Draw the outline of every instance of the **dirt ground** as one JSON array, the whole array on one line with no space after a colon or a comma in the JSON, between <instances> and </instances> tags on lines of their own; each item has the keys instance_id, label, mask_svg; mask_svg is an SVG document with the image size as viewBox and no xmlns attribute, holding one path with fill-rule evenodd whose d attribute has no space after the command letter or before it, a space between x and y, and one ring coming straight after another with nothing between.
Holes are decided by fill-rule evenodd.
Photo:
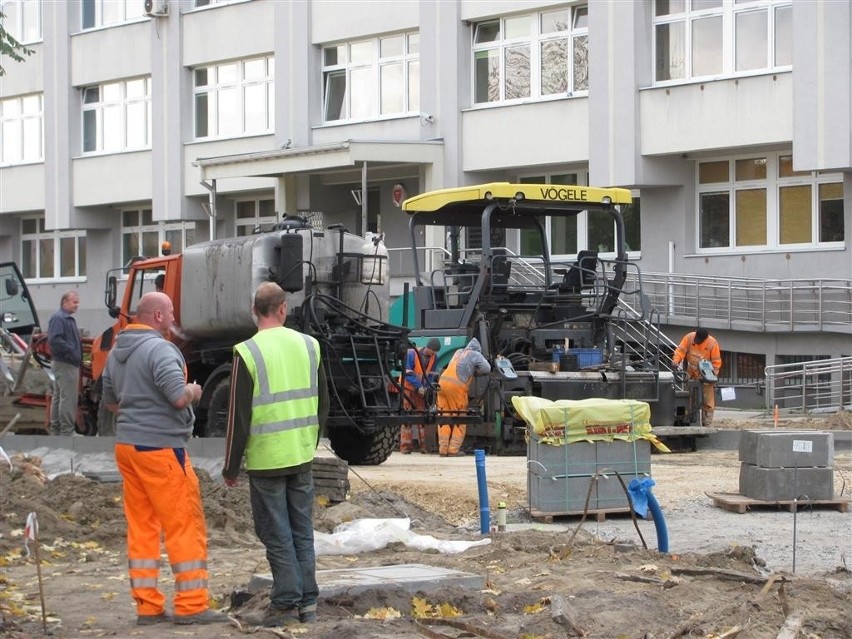
<instances>
[{"instance_id":1,"label":"dirt ground","mask_svg":"<svg viewBox=\"0 0 852 639\"><path fill-rule=\"evenodd\" d=\"M559 519L555 525L491 534L491 543L454 555L412 550L399 543L369 553L318 557L318 569L422 563L482 575L487 586L482 590L445 588L414 594L387 587L320 601L319 623L290 630L258 630L258 636L360 639L402 637L469 637L547 639L577 636L605 639L699 637L846 639L852 636L852 513L821 507L795 514L771 507L738 514L715 508L705 492L736 492L739 463L735 452L717 451L652 456L653 490L664 512L671 552L658 553L654 522L638 522L647 551L629 517L610 517L603 521ZM236 637L254 630L231 625L138 627L129 593L124 546L125 527L118 484L103 484L67 474L47 480L36 458L13 457L14 471L0 459L0 637L18 638L43 636L36 563L23 555L23 525L28 511L37 511L48 634L54 637ZM342 504L316 504L316 529L329 532L341 521L364 517L411 517L413 531L446 539L481 540L474 459L395 454L382 466L350 468L351 498ZM246 482L228 489L201 470L209 534L210 589L214 605L238 617L243 610L231 608L231 593L245 587L253 573L267 571L263 549L253 535ZM508 502L510 524L528 523L525 459L488 457L486 467L490 503ZM847 414L814 420L782 420L778 428L852 430L852 418ZM835 455L835 493L849 496L852 479L852 453L842 452ZM717 423L720 428L767 428L764 422ZM170 593L168 568L161 574L161 586ZM262 594L245 605L249 609L263 604Z\"/></svg>"}]
</instances>

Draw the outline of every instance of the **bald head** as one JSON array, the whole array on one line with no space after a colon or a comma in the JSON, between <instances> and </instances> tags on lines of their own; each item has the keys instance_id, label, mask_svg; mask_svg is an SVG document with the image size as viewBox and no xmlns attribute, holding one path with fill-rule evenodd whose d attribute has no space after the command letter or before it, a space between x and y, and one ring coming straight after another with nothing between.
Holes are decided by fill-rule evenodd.
<instances>
[{"instance_id":1,"label":"bald head","mask_svg":"<svg viewBox=\"0 0 852 639\"><path fill-rule=\"evenodd\" d=\"M145 294L141 297L137 306L136 319L137 323L145 324L164 334L166 334L171 327L174 321L174 309L172 301L166 294L159 292L151 292Z\"/></svg>"},{"instance_id":2,"label":"bald head","mask_svg":"<svg viewBox=\"0 0 852 639\"><path fill-rule=\"evenodd\" d=\"M257 316L259 329L270 328L283 325L286 315L286 295L282 288L277 284L273 282L264 282L256 290L253 307L255 315Z\"/></svg>"}]
</instances>

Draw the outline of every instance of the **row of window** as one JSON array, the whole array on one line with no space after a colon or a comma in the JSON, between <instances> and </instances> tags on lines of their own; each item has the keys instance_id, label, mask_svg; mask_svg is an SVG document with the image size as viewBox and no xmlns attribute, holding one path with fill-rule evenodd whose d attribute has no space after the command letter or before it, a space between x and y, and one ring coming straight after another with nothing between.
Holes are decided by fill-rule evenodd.
<instances>
[{"instance_id":1,"label":"row of window","mask_svg":"<svg viewBox=\"0 0 852 639\"><path fill-rule=\"evenodd\" d=\"M653 37L656 83L791 68L792 59L792 0L654 0ZM589 90L588 66L589 56L588 5L578 5L560 9L504 17L476 23L472 29L473 104L481 104L535 99L584 93ZM411 32L324 46L322 50L323 116L325 121L356 120L420 112L419 33ZM233 62L196 70L196 136L203 137L271 130L274 75L272 57L263 61ZM121 23L142 16L142 0L82 0L83 28ZM41 0L0 0L9 31L30 42L41 30ZM196 7L212 4L212 0L196 1Z\"/></svg>"},{"instance_id":2,"label":"row of window","mask_svg":"<svg viewBox=\"0 0 852 639\"><path fill-rule=\"evenodd\" d=\"M760 156L699 162L697 168L698 249L725 251L752 247L773 248L820 245L843 244L845 237L842 175L793 170L793 156L783 153L773 153Z\"/></svg>"},{"instance_id":3,"label":"row of window","mask_svg":"<svg viewBox=\"0 0 852 639\"><path fill-rule=\"evenodd\" d=\"M21 269L25 278L50 280L68 278L86 278L86 230L45 230L45 218L41 216L21 219ZM159 254L162 243L167 240L175 253L182 252L185 247L207 240L209 236L209 224L205 221L176 221L154 222L151 208L123 210L121 214L121 263L126 264L132 258L139 255L155 256ZM277 222L272 198L257 198L236 202L236 217L235 224L237 236L250 235Z\"/></svg>"},{"instance_id":4,"label":"row of window","mask_svg":"<svg viewBox=\"0 0 852 639\"><path fill-rule=\"evenodd\" d=\"M140 19L145 15L144 0L79 0L81 26L83 30L112 26ZM43 21L42 10L43 0L0 0L0 12L6 15L2 25L10 35L23 44L29 44L43 40ZM195 0L194 7L200 7L223 3L234 0Z\"/></svg>"},{"instance_id":5,"label":"row of window","mask_svg":"<svg viewBox=\"0 0 852 639\"><path fill-rule=\"evenodd\" d=\"M655 80L659 83L725 75L745 74L770 69L788 69L792 63L792 4L790 0L654 0L654 21Z\"/></svg>"}]
</instances>

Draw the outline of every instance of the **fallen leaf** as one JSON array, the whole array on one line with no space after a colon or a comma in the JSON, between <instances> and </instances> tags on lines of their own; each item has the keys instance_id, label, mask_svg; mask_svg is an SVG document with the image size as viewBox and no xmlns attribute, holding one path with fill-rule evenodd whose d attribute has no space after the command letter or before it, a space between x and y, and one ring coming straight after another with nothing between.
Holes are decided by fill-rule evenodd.
<instances>
[{"instance_id":1,"label":"fallen leaf","mask_svg":"<svg viewBox=\"0 0 852 639\"><path fill-rule=\"evenodd\" d=\"M372 608L366 612L363 616L358 618L381 620L396 619L402 616L400 612L392 608L385 607L383 608Z\"/></svg>"}]
</instances>

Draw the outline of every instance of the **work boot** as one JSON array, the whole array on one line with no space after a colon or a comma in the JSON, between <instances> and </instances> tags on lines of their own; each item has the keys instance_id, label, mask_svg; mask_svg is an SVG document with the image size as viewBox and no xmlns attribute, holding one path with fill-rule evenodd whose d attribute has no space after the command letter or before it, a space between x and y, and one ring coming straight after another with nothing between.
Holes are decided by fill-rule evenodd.
<instances>
[{"instance_id":1,"label":"work boot","mask_svg":"<svg viewBox=\"0 0 852 639\"><path fill-rule=\"evenodd\" d=\"M253 626L268 627L284 627L294 625L300 623L300 614L298 608L294 607L286 608L275 608L271 606L261 610L247 614L241 617L246 623Z\"/></svg>"},{"instance_id":2,"label":"work boot","mask_svg":"<svg viewBox=\"0 0 852 639\"><path fill-rule=\"evenodd\" d=\"M170 615L164 611L155 615L137 615L137 625L152 625L160 623L170 622L173 620L171 615Z\"/></svg>"},{"instance_id":3,"label":"work boot","mask_svg":"<svg viewBox=\"0 0 852 639\"><path fill-rule=\"evenodd\" d=\"M317 604L313 604L298 608L300 609L298 610L299 618L300 623L313 623L317 622Z\"/></svg>"},{"instance_id":4,"label":"work boot","mask_svg":"<svg viewBox=\"0 0 852 639\"><path fill-rule=\"evenodd\" d=\"M217 623L226 623L230 620L226 614L208 608L208 609L201 612L189 615L176 615L172 618L174 623L180 625L203 625Z\"/></svg>"}]
</instances>

